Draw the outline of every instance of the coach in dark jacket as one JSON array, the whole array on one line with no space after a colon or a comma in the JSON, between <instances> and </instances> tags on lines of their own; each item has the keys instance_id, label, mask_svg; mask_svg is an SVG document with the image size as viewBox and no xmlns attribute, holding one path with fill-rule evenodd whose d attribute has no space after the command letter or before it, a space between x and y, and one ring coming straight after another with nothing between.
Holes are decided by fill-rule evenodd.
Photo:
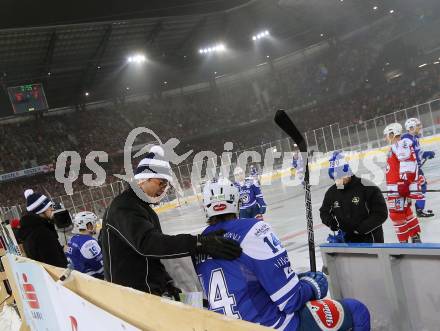
<instances>
[{"instance_id":1,"label":"coach in dark jacket","mask_svg":"<svg viewBox=\"0 0 440 331\"><path fill-rule=\"evenodd\" d=\"M114 199L108 209L104 218L101 240L103 251L105 280L157 295L169 295L175 297L180 290L174 286L173 281L166 271L160 259L185 257L201 252L218 258L233 259L241 255L241 249L236 242L224 238L220 235L205 236L194 236L189 234L169 235L163 235L158 217L151 205L160 201L166 193L169 182L172 178L170 165L163 157L163 150L155 145L137 167L132 186Z\"/></svg>"},{"instance_id":2,"label":"coach in dark jacket","mask_svg":"<svg viewBox=\"0 0 440 331\"><path fill-rule=\"evenodd\" d=\"M52 220L53 214L52 202L45 196L38 193L34 193L31 189L25 192L28 213L22 216L20 222L21 226L18 232L19 239L23 241L23 245L26 256L34 260L63 268L67 267L67 260L62 247L58 240L58 235Z\"/></svg>"},{"instance_id":3,"label":"coach in dark jacket","mask_svg":"<svg viewBox=\"0 0 440 331\"><path fill-rule=\"evenodd\" d=\"M340 229L345 232L345 242L352 243L384 243L384 238L382 225L386 220L388 216L388 212L385 200L379 188L372 182L356 177L351 171L342 154L335 152L330 162L329 176L337 182L327 190L320 210L320 216L323 223L333 231Z\"/></svg>"}]
</instances>

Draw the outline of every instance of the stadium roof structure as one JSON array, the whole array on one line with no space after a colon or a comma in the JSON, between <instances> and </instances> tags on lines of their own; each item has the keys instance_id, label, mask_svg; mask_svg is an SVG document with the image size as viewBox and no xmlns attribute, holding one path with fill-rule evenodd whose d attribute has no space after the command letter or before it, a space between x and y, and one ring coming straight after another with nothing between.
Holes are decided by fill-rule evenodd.
<instances>
[{"instance_id":1,"label":"stadium roof structure","mask_svg":"<svg viewBox=\"0 0 440 331\"><path fill-rule=\"evenodd\" d=\"M370 10L374 1L312 0L190 0L108 1L104 2L79 0L74 2L54 1L4 0L0 13L0 83L5 87L43 81L50 107L58 107L76 104L86 91L90 91L90 97L94 99L110 98L126 85L124 80L116 84L117 77L127 65L126 58L132 52L143 52L151 62L163 67L175 69L174 75L181 76L194 68L203 66L204 58L197 52L201 46L218 41L224 41L228 47L239 53L253 48L251 36L260 29L267 29L283 44L299 49L318 42L323 38L337 35L371 22L387 12L375 13ZM167 78L159 76L161 71L152 69L146 75L154 76L159 83Z\"/></svg>"}]
</instances>

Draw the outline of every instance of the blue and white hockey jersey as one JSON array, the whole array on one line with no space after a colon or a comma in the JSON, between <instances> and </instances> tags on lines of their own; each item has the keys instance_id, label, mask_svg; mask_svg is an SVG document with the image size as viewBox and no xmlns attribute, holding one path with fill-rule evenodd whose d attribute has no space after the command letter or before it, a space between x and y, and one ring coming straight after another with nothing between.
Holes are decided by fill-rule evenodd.
<instances>
[{"instance_id":1,"label":"blue and white hockey jersey","mask_svg":"<svg viewBox=\"0 0 440 331\"><path fill-rule=\"evenodd\" d=\"M299 316L295 313L299 310L314 296L310 285L299 279L293 271L286 251L268 223L254 219L240 219L221 222L210 226L204 230L204 234L223 229L225 232L224 237L239 242L243 250L242 255L237 259L232 261L220 259L215 259L203 254L193 257L193 262L211 310L228 316L253 322L279 330L295 331L299 323Z\"/></svg>"},{"instance_id":2,"label":"blue and white hockey jersey","mask_svg":"<svg viewBox=\"0 0 440 331\"><path fill-rule=\"evenodd\" d=\"M102 279L104 278L103 259L101 248L96 239L88 235L79 234L75 235L69 240L66 252L66 256L73 269L91 276Z\"/></svg>"},{"instance_id":3,"label":"blue and white hockey jersey","mask_svg":"<svg viewBox=\"0 0 440 331\"><path fill-rule=\"evenodd\" d=\"M292 162L292 167L296 169L296 170L300 172L304 172L304 164L303 159L301 153L296 153L293 155Z\"/></svg>"},{"instance_id":4,"label":"blue and white hockey jersey","mask_svg":"<svg viewBox=\"0 0 440 331\"><path fill-rule=\"evenodd\" d=\"M409 139L412 143L412 145L414 149L419 167L421 166L421 164L423 157L423 153L424 153L423 149L422 149L419 141L420 137L419 135L413 135L408 132L404 134L403 134L401 138L402 139Z\"/></svg>"},{"instance_id":5,"label":"blue and white hockey jersey","mask_svg":"<svg viewBox=\"0 0 440 331\"><path fill-rule=\"evenodd\" d=\"M263 198L263 195L261 191L260 187L256 181L251 178L246 178L244 182L240 183L235 181L235 185L238 189L240 194L240 209L247 209L257 204L259 208L259 213L264 214L266 210L266 204Z\"/></svg>"}]
</instances>

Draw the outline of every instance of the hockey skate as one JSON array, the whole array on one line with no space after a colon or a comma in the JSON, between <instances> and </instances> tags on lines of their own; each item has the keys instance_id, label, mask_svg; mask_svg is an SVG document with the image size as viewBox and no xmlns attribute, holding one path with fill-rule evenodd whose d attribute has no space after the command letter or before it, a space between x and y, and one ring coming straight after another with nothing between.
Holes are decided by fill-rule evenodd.
<instances>
[{"instance_id":1,"label":"hockey skate","mask_svg":"<svg viewBox=\"0 0 440 331\"><path fill-rule=\"evenodd\" d=\"M412 237L411 238L412 243L422 243L421 239L420 234L416 234L418 235L415 235Z\"/></svg>"},{"instance_id":2,"label":"hockey skate","mask_svg":"<svg viewBox=\"0 0 440 331\"><path fill-rule=\"evenodd\" d=\"M424 218L433 217L434 215L433 211L432 210L428 210L416 209L416 213L417 217Z\"/></svg>"}]
</instances>

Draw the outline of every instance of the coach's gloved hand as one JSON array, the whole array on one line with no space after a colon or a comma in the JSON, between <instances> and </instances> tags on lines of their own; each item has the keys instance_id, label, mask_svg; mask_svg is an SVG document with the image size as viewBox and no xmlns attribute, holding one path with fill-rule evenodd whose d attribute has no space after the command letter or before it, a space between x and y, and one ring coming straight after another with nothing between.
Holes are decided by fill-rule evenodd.
<instances>
[{"instance_id":1,"label":"coach's gloved hand","mask_svg":"<svg viewBox=\"0 0 440 331\"><path fill-rule=\"evenodd\" d=\"M435 156L435 152L433 151L425 151L424 153L423 151L422 158L425 159L433 159Z\"/></svg>"},{"instance_id":2,"label":"coach's gloved hand","mask_svg":"<svg viewBox=\"0 0 440 331\"><path fill-rule=\"evenodd\" d=\"M224 238L223 235L226 232L223 230L219 230L213 232L206 235L197 235L197 243L196 250L197 252L207 254L214 258L224 259L231 260L238 258L241 254L242 250L240 246L236 241L229 239Z\"/></svg>"},{"instance_id":3,"label":"coach's gloved hand","mask_svg":"<svg viewBox=\"0 0 440 331\"><path fill-rule=\"evenodd\" d=\"M345 243L345 232L341 231L343 230L338 230L338 232L337 233L333 235L329 234L327 240L330 243Z\"/></svg>"},{"instance_id":4,"label":"coach's gloved hand","mask_svg":"<svg viewBox=\"0 0 440 331\"><path fill-rule=\"evenodd\" d=\"M327 294L328 290L328 282L326 277L324 273L318 271L316 272L308 272L300 274L298 276L300 280L301 281L305 282L311 286L313 290L314 294L314 299L317 300L324 298Z\"/></svg>"},{"instance_id":5,"label":"coach's gloved hand","mask_svg":"<svg viewBox=\"0 0 440 331\"><path fill-rule=\"evenodd\" d=\"M397 187L399 195L404 198L409 197L410 193L409 185L410 187L410 185L408 181L400 181L397 183Z\"/></svg>"}]
</instances>

